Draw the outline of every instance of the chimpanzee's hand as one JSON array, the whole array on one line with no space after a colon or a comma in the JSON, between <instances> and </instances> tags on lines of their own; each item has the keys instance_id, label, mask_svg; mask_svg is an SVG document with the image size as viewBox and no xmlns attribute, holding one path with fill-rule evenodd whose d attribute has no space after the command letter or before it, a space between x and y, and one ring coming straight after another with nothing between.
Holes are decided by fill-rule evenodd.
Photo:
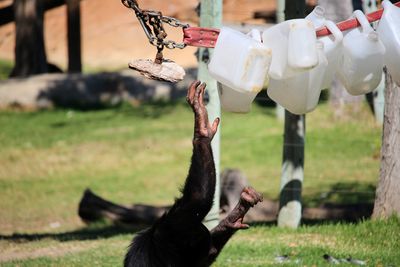
<instances>
[{"instance_id":1,"label":"chimpanzee's hand","mask_svg":"<svg viewBox=\"0 0 400 267\"><path fill-rule=\"evenodd\" d=\"M220 119L218 118L215 119L212 125L209 123L207 111L205 106L203 102L203 98L205 90L206 84L204 83L200 83L200 81L194 81L190 86L188 90L187 97L187 101L192 108L195 116L194 139L207 138L211 140L217 131Z\"/></svg>"}]
</instances>

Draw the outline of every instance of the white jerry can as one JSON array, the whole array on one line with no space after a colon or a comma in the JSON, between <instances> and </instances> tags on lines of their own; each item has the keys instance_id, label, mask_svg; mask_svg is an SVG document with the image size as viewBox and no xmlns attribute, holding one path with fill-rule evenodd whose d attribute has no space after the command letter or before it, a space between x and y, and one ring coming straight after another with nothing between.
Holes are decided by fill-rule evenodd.
<instances>
[{"instance_id":1,"label":"white jerry can","mask_svg":"<svg viewBox=\"0 0 400 267\"><path fill-rule=\"evenodd\" d=\"M313 68L318 64L318 60L316 44L316 34L313 24L310 20L302 19L293 19L278 24L267 29L262 33L263 44L272 49L273 56L269 73L270 78L277 79L282 79L294 76L299 73L306 71Z\"/></svg>"},{"instance_id":2,"label":"white jerry can","mask_svg":"<svg viewBox=\"0 0 400 267\"><path fill-rule=\"evenodd\" d=\"M221 108L225 111L233 112L238 113L246 113L250 112L252 103L256 96L258 92L239 92L221 83L218 83L218 92L220 100Z\"/></svg>"},{"instance_id":3,"label":"white jerry can","mask_svg":"<svg viewBox=\"0 0 400 267\"><path fill-rule=\"evenodd\" d=\"M324 53L323 42L317 42L318 65L314 68L306 72L300 73L291 77L279 80L271 78L267 91L268 94L271 99L278 103L293 114L304 114L314 110L318 103L321 91L323 79L328 63Z\"/></svg>"},{"instance_id":4,"label":"white jerry can","mask_svg":"<svg viewBox=\"0 0 400 267\"><path fill-rule=\"evenodd\" d=\"M387 67L389 72L396 83L400 86L400 8L395 6L389 0L384 0L382 4L384 11L381 19L378 26L377 31L381 40L385 46L386 50L384 58L384 63Z\"/></svg>"},{"instance_id":5,"label":"white jerry can","mask_svg":"<svg viewBox=\"0 0 400 267\"><path fill-rule=\"evenodd\" d=\"M209 71L211 76L224 85L240 92L259 92L263 87L271 61L271 49L265 46L259 41L255 40L251 37L240 32L226 27L223 27L220 32L212 57L208 66Z\"/></svg>"},{"instance_id":6,"label":"white jerry can","mask_svg":"<svg viewBox=\"0 0 400 267\"><path fill-rule=\"evenodd\" d=\"M317 5L314 9L306 18L312 21L316 30L322 26L326 26L332 34L330 35L319 38L318 40L324 44L324 51L328 64L323 80L322 85L322 89L330 88L335 74L339 65L343 52L342 39L343 41L343 34L337 26L331 21L325 19L324 15L325 11L323 7Z\"/></svg>"},{"instance_id":7,"label":"white jerry can","mask_svg":"<svg viewBox=\"0 0 400 267\"><path fill-rule=\"evenodd\" d=\"M246 35L228 28L223 28L219 36L213 56L209 65L209 72L218 82L218 91L222 110L233 112L242 113L249 112L253 101L257 94L264 86L271 60L271 49L270 49L261 44L261 35L259 31L255 29L252 30Z\"/></svg>"},{"instance_id":8,"label":"white jerry can","mask_svg":"<svg viewBox=\"0 0 400 267\"><path fill-rule=\"evenodd\" d=\"M317 39L324 44L324 51L328 64L323 80L322 85L322 89L326 89L331 87L332 82L337 71L340 63L340 61L343 55L343 34L340 30L336 25L336 24L331 21L325 21L325 25L329 30L333 34Z\"/></svg>"},{"instance_id":9,"label":"white jerry can","mask_svg":"<svg viewBox=\"0 0 400 267\"><path fill-rule=\"evenodd\" d=\"M339 65L338 72L338 77L350 95L360 95L368 93L374 90L379 84L382 78L383 60L385 49L383 44L380 40L377 33L373 29L364 14L359 10L355 10L354 15L362 26L348 32L343 39L343 56Z\"/></svg>"}]
</instances>

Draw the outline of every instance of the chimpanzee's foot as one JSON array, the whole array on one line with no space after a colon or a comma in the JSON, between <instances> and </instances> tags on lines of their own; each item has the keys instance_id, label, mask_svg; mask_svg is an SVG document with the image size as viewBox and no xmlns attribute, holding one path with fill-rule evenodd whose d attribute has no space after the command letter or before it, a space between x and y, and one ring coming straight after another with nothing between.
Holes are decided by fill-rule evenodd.
<instances>
[{"instance_id":1,"label":"chimpanzee's foot","mask_svg":"<svg viewBox=\"0 0 400 267\"><path fill-rule=\"evenodd\" d=\"M241 229L246 229L250 226L243 223L244 217L248 210L259 202L261 202L263 199L261 194L251 187L245 187L242 192L240 198L239 203L235 207L221 223L220 222L221 227L224 227L236 230Z\"/></svg>"},{"instance_id":2,"label":"chimpanzee's foot","mask_svg":"<svg viewBox=\"0 0 400 267\"><path fill-rule=\"evenodd\" d=\"M254 188L250 187L245 187L242 192L240 197L240 201L243 203L246 203L252 207L258 203L263 201L263 197L262 194L258 193Z\"/></svg>"}]
</instances>

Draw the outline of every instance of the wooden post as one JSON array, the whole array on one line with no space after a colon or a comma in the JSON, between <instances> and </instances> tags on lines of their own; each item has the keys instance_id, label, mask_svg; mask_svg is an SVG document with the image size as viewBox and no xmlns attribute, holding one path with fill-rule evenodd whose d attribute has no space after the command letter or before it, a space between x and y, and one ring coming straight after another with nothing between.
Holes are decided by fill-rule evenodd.
<instances>
[{"instance_id":1,"label":"wooden post","mask_svg":"<svg viewBox=\"0 0 400 267\"><path fill-rule=\"evenodd\" d=\"M199 51L198 79L207 84L207 92L209 97L209 101L207 105L207 110L211 122L217 117L221 117L221 111L216 79L215 81L208 73L207 65L212 54L212 49L202 48ZM212 141L212 147L216 170L216 186L213 206L209 213L203 221L207 228L211 229L218 225L219 219L220 179L220 141L221 123L219 129ZM200 7L200 27L209 27L220 28L222 20L222 0L201 0Z\"/></svg>"},{"instance_id":2,"label":"wooden post","mask_svg":"<svg viewBox=\"0 0 400 267\"><path fill-rule=\"evenodd\" d=\"M67 8L67 28L68 34L67 32L68 46L68 72L72 73L75 72L82 72L81 55L81 36L80 13L80 0L66 0Z\"/></svg>"},{"instance_id":3,"label":"wooden post","mask_svg":"<svg viewBox=\"0 0 400 267\"><path fill-rule=\"evenodd\" d=\"M15 77L26 77L31 75L44 73L48 72L43 30L44 12L42 0L15 0L13 4L14 6L14 13L16 30L15 41L15 65L10 76Z\"/></svg>"},{"instance_id":4,"label":"wooden post","mask_svg":"<svg viewBox=\"0 0 400 267\"><path fill-rule=\"evenodd\" d=\"M305 128L305 115L295 115L286 110L285 111L285 120L283 152L283 159L281 183L280 201L280 205L278 217L278 226L285 227L297 228L300 223L302 207L301 202L301 193L304 174L304 150ZM285 19L304 18L305 14L305 0L296 0L294 1L286 1L285 8Z\"/></svg>"}]
</instances>

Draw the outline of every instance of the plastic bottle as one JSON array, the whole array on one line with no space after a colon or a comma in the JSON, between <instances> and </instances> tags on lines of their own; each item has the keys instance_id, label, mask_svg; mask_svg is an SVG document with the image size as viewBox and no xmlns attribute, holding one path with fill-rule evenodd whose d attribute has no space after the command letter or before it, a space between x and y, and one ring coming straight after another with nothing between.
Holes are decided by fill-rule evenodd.
<instances>
[{"instance_id":1,"label":"plastic bottle","mask_svg":"<svg viewBox=\"0 0 400 267\"><path fill-rule=\"evenodd\" d=\"M290 112L296 114L304 114L313 110L317 106L322 86L323 79L328 63L324 53L323 42L318 42L316 46L317 46L318 59L319 63L316 67L306 72L301 73L289 78L278 80L271 78L267 91L270 98L281 105Z\"/></svg>"},{"instance_id":2,"label":"plastic bottle","mask_svg":"<svg viewBox=\"0 0 400 267\"><path fill-rule=\"evenodd\" d=\"M385 51L385 47L379 39L378 34L373 30L364 14L360 10L355 10L354 15L360 23L361 27L354 29L347 33L343 40L343 56L339 65L338 72L338 77L348 92L352 95L358 95L365 94L374 90L379 84L382 78L383 58Z\"/></svg>"},{"instance_id":3,"label":"plastic bottle","mask_svg":"<svg viewBox=\"0 0 400 267\"><path fill-rule=\"evenodd\" d=\"M384 58L384 62L389 72L396 83L400 86L400 8L395 6L389 1L386 0L381 3L384 9L382 17L379 23L377 31L380 38L385 46L386 50Z\"/></svg>"},{"instance_id":4,"label":"plastic bottle","mask_svg":"<svg viewBox=\"0 0 400 267\"><path fill-rule=\"evenodd\" d=\"M315 44L316 42L316 36L314 27L311 21L304 19L295 19L280 23L269 28L262 33L263 44L272 49L273 56L269 72L269 76L274 79L282 79L294 76L299 73L306 71L314 67L318 64L318 58Z\"/></svg>"},{"instance_id":5,"label":"plastic bottle","mask_svg":"<svg viewBox=\"0 0 400 267\"><path fill-rule=\"evenodd\" d=\"M220 32L208 69L212 77L221 83L239 92L258 92L263 88L265 79L267 75L271 61L272 54L271 49L267 47L260 42L238 31L225 27L223 27Z\"/></svg>"}]
</instances>

